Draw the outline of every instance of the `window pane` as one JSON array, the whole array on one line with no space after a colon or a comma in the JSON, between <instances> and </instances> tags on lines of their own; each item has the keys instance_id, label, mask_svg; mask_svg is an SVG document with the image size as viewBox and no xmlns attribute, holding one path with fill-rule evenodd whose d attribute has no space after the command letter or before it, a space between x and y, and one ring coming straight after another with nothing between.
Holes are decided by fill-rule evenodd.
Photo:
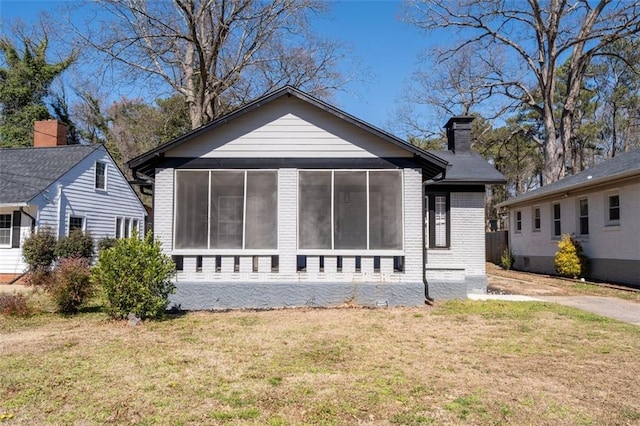
<instances>
[{"instance_id":1,"label":"window pane","mask_svg":"<svg viewBox=\"0 0 640 426\"><path fill-rule=\"evenodd\" d=\"M96 166L95 173L96 173L95 180L95 187L98 189L105 189L105 174L106 166L104 163L96 162Z\"/></svg>"},{"instance_id":2,"label":"window pane","mask_svg":"<svg viewBox=\"0 0 640 426\"><path fill-rule=\"evenodd\" d=\"M435 218L435 247L447 247L447 237L446 232L447 228L446 219L446 196L435 196L434 216Z\"/></svg>"},{"instance_id":3,"label":"window pane","mask_svg":"<svg viewBox=\"0 0 640 426\"><path fill-rule=\"evenodd\" d=\"M367 220L366 171L349 172L335 171L334 174L334 241L335 249L367 249Z\"/></svg>"},{"instance_id":4,"label":"window pane","mask_svg":"<svg viewBox=\"0 0 640 426\"><path fill-rule=\"evenodd\" d=\"M122 218L116 218L115 233L115 238L121 238L122 234Z\"/></svg>"},{"instance_id":5,"label":"window pane","mask_svg":"<svg viewBox=\"0 0 640 426\"><path fill-rule=\"evenodd\" d=\"M247 190L246 235L245 248L250 249L273 249L277 248L277 172L271 171L247 171Z\"/></svg>"},{"instance_id":6,"label":"window pane","mask_svg":"<svg viewBox=\"0 0 640 426\"><path fill-rule=\"evenodd\" d=\"M243 236L244 194L244 171L217 171L211 173L211 232L210 236L211 248L242 248Z\"/></svg>"},{"instance_id":7,"label":"window pane","mask_svg":"<svg viewBox=\"0 0 640 426\"><path fill-rule=\"evenodd\" d=\"M369 237L370 249L402 249L402 196L401 171L385 172L377 172L371 171L369 175Z\"/></svg>"},{"instance_id":8,"label":"window pane","mask_svg":"<svg viewBox=\"0 0 640 426\"><path fill-rule=\"evenodd\" d=\"M327 171L299 171L299 247L302 249L331 249L331 172Z\"/></svg>"},{"instance_id":9,"label":"window pane","mask_svg":"<svg viewBox=\"0 0 640 426\"><path fill-rule=\"evenodd\" d=\"M179 249L188 248L207 248L207 229L208 207L208 177L209 173L206 171L176 171L176 191L175 248Z\"/></svg>"},{"instance_id":10,"label":"window pane","mask_svg":"<svg viewBox=\"0 0 640 426\"><path fill-rule=\"evenodd\" d=\"M9 245L11 242L11 234L12 218L11 214L2 214L0 217L0 245Z\"/></svg>"},{"instance_id":11,"label":"window pane","mask_svg":"<svg viewBox=\"0 0 640 426\"><path fill-rule=\"evenodd\" d=\"M588 216L588 202L586 199L582 199L581 201L580 199L580 216Z\"/></svg>"},{"instance_id":12,"label":"window pane","mask_svg":"<svg viewBox=\"0 0 640 426\"><path fill-rule=\"evenodd\" d=\"M78 229L82 230L83 226L83 218L81 217L77 217L71 216L69 219L69 232L70 234L72 230Z\"/></svg>"},{"instance_id":13,"label":"window pane","mask_svg":"<svg viewBox=\"0 0 640 426\"><path fill-rule=\"evenodd\" d=\"M609 199L609 220L612 221L618 221L620 218L619 195L614 195L616 196L610 196Z\"/></svg>"}]
</instances>

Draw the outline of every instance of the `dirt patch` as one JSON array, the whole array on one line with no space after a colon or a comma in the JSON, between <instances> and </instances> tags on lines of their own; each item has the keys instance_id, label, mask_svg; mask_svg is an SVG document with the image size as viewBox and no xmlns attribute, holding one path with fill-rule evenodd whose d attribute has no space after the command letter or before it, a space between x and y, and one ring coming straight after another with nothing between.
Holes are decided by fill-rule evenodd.
<instances>
[{"instance_id":1,"label":"dirt patch","mask_svg":"<svg viewBox=\"0 0 640 426\"><path fill-rule=\"evenodd\" d=\"M511 270L505 270L491 263L487 263L488 292L498 294L513 294L533 296L569 296L588 295L617 297L638 302L640 303L640 292L629 291L577 280L564 279L559 277Z\"/></svg>"}]
</instances>

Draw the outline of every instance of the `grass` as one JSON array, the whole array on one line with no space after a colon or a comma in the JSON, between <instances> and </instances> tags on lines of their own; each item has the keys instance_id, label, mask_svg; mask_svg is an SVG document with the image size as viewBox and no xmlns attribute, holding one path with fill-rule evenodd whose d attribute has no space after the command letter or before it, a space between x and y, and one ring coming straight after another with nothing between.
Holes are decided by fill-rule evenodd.
<instances>
[{"instance_id":1,"label":"grass","mask_svg":"<svg viewBox=\"0 0 640 426\"><path fill-rule=\"evenodd\" d=\"M415 425L476 424L637 424L640 419L640 383L635 372L640 370L640 328L554 304L454 301L428 308L400 309L307 309L213 313L192 313L134 327L112 320L96 311L68 317L47 313L25 319L0 316L0 422L11 425L34 424L237 424L284 425L313 424L342 425L360 423Z\"/></svg>"}]
</instances>

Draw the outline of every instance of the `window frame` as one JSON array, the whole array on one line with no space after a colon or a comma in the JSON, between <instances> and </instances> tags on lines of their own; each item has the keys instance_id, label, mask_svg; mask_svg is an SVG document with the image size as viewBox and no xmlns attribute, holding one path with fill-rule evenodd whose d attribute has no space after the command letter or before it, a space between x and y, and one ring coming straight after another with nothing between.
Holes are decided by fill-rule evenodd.
<instances>
[{"instance_id":1,"label":"window frame","mask_svg":"<svg viewBox=\"0 0 640 426\"><path fill-rule=\"evenodd\" d=\"M532 232L540 232L541 230L541 210L540 206L535 206L533 207L532 208Z\"/></svg>"},{"instance_id":2,"label":"window frame","mask_svg":"<svg viewBox=\"0 0 640 426\"><path fill-rule=\"evenodd\" d=\"M86 215L70 214L67 219L67 237L71 232L76 229L80 229L83 233L86 232ZM81 221L81 225L79 228L75 226L72 230L71 227L71 223L72 219L78 219Z\"/></svg>"},{"instance_id":3,"label":"window frame","mask_svg":"<svg viewBox=\"0 0 640 426\"><path fill-rule=\"evenodd\" d=\"M519 234L522 233L522 210L517 210L515 211L514 220L514 225L515 229L514 232Z\"/></svg>"},{"instance_id":4,"label":"window frame","mask_svg":"<svg viewBox=\"0 0 640 426\"><path fill-rule=\"evenodd\" d=\"M562 210L561 205L558 201L557 203L551 203L551 224L552 222L551 231L552 236L555 240L561 238L562 234ZM558 209L558 217L556 217L556 206ZM556 224L557 226L557 233L556 230Z\"/></svg>"},{"instance_id":5,"label":"window frame","mask_svg":"<svg viewBox=\"0 0 640 426\"><path fill-rule=\"evenodd\" d=\"M578 219L578 234L585 237L589 235L589 207L588 198L579 198L577 207ZM583 201L586 208L586 214L583 214Z\"/></svg>"},{"instance_id":6,"label":"window frame","mask_svg":"<svg viewBox=\"0 0 640 426\"><path fill-rule=\"evenodd\" d=\"M279 249L280 242L278 232L279 208L279 169L197 169L174 169L173 208L172 253L213 252L217 254L234 253L244 253L248 251L260 254L277 254ZM217 172L242 172L243 176L243 191L242 246L239 248L218 248L212 246L211 231L211 221L212 173ZM177 200L178 188L177 181L179 172L207 172L207 191L208 195L207 204L207 227L204 231L207 235L207 242L206 247L184 247L176 248L176 234L178 226L178 204ZM261 173L269 172L274 174L275 186L275 247L269 248L247 248L246 222L247 220L247 187L248 173L252 172Z\"/></svg>"},{"instance_id":7,"label":"window frame","mask_svg":"<svg viewBox=\"0 0 640 426\"><path fill-rule=\"evenodd\" d=\"M605 207L606 211L606 226L619 226L620 224L621 210L620 197L619 193L611 193L607 194ZM617 219L612 219L612 211L617 211ZM615 197L617 200L617 205L612 206L611 202Z\"/></svg>"},{"instance_id":8,"label":"window frame","mask_svg":"<svg viewBox=\"0 0 640 426\"><path fill-rule=\"evenodd\" d=\"M8 229L9 230L8 237L8 242L9 243L5 244L0 243L0 248L12 248L13 234L13 214L11 213L2 213L0 216L8 216L9 220L8 221L9 226L6 229L5 227L1 228L0 229L4 230Z\"/></svg>"},{"instance_id":9,"label":"window frame","mask_svg":"<svg viewBox=\"0 0 640 426\"><path fill-rule=\"evenodd\" d=\"M94 168L95 168L94 173L94 189L98 191L107 191L107 174L108 164L103 161L96 161ZM99 182L98 165L103 165L102 183L102 187L99 186Z\"/></svg>"},{"instance_id":10,"label":"window frame","mask_svg":"<svg viewBox=\"0 0 640 426\"><path fill-rule=\"evenodd\" d=\"M426 221L425 228L426 235L425 240L425 246L427 249L440 250L450 250L451 246L451 192L437 191L435 192L425 192L424 196L425 204L425 217ZM444 245L436 245L436 214L435 209L437 197L445 197L445 233L446 233Z\"/></svg>"},{"instance_id":11,"label":"window frame","mask_svg":"<svg viewBox=\"0 0 640 426\"><path fill-rule=\"evenodd\" d=\"M315 254L319 253L326 254L343 254L357 253L365 251L369 254L374 255L375 253L392 254L403 254L405 246L405 229L404 231L405 220L404 171L401 169L298 169L297 172L298 179L297 194L298 205L296 213L296 246L298 254L303 255ZM330 173L331 189L331 204L330 208L331 214L330 232L331 236L331 248L301 248L300 245L300 174L305 172L323 172ZM335 233L336 216L335 203L335 172L361 172L365 173L366 203L366 247L362 248L336 248ZM400 248L371 248L371 234L370 199L371 192L370 173L379 173L394 173L398 175L400 186L399 190L400 196Z\"/></svg>"}]
</instances>

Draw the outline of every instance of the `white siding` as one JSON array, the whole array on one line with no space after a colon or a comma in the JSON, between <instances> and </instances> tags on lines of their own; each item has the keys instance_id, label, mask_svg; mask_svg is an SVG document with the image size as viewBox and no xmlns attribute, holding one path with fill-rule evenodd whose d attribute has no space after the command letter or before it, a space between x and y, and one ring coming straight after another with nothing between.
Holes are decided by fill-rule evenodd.
<instances>
[{"instance_id":1,"label":"white siding","mask_svg":"<svg viewBox=\"0 0 640 426\"><path fill-rule=\"evenodd\" d=\"M22 258L22 252L20 248L0 248L0 273L9 274L17 274L21 273L27 268ZM21 214L20 241L20 246L22 246L22 242L31 235L31 223L32 219L25 214ZM6 207L4 208L0 208L0 214L13 214L13 212L19 210L19 207L11 208ZM36 208L32 206L23 208L25 212L35 217L36 213Z\"/></svg>"},{"instance_id":2,"label":"white siding","mask_svg":"<svg viewBox=\"0 0 640 426\"><path fill-rule=\"evenodd\" d=\"M173 226L174 204L173 200L174 194L174 169L156 169L154 193L154 236L161 242L163 249L168 252L173 251Z\"/></svg>"},{"instance_id":3,"label":"white siding","mask_svg":"<svg viewBox=\"0 0 640 426\"><path fill-rule=\"evenodd\" d=\"M84 218L85 231L89 231L96 241L105 237L115 237L115 217L121 216L137 219L141 230L145 221L146 211L133 190L104 148L99 147L45 190L32 201L28 211L37 219L36 228L50 227L57 236L68 235L69 216L79 216ZM0 273L13 273L22 272L26 266L21 262L21 253L19 249L12 249L8 251L0 251ZM107 164L107 190L95 190L95 166L96 160ZM30 232L30 218L22 215L23 235Z\"/></svg>"},{"instance_id":4,"label":"white siding","mask_svg":"<svg viewBox=\"0 0 640 426\"><path fill-rule=\"evenodd\" d=\"M283 97L179 146L165 153L165 157L214 158L365 158L388 157L412 157L411 153L335 116L296 98Z\"/></svg>"}]
</instances>

